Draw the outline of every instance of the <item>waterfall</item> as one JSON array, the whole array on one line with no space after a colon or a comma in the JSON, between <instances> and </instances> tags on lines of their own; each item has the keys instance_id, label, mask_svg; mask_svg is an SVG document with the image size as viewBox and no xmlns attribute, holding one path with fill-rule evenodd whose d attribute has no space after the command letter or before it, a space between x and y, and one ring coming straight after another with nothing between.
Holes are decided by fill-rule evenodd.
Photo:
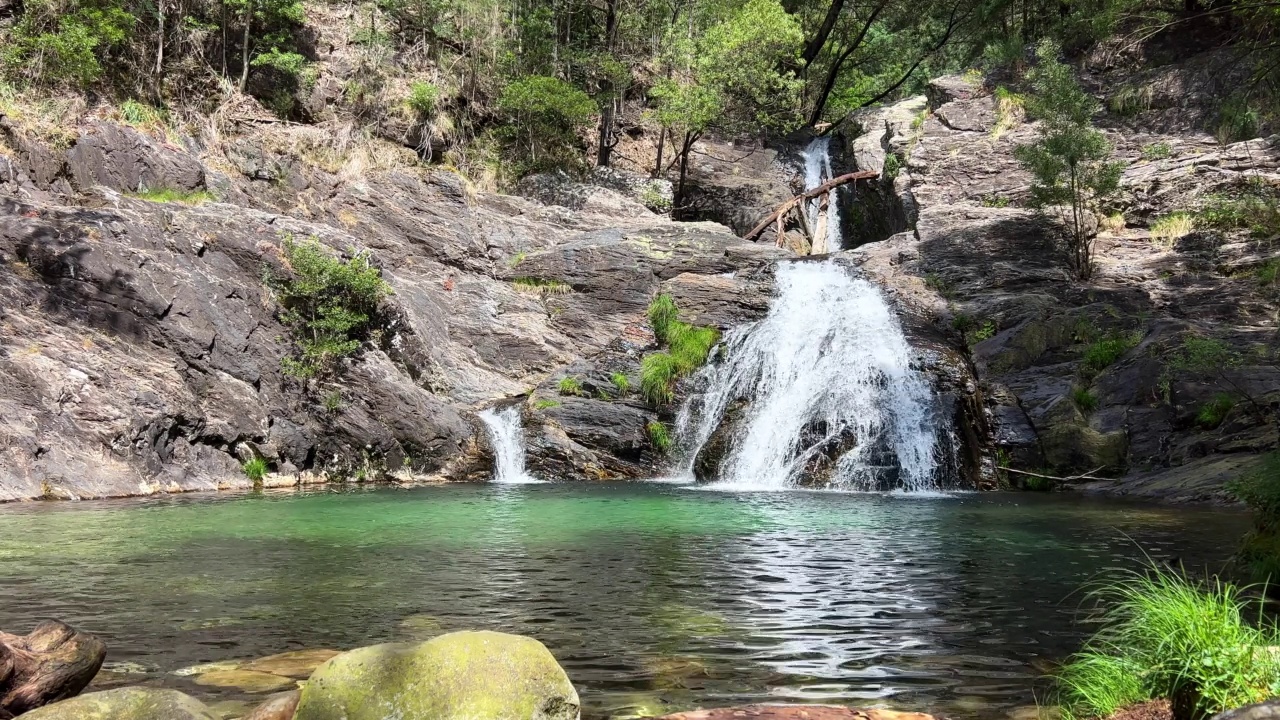
<instances>
[{"instance_id":1,"label":"waterfall","mask_svg":"<svg viewBox=\"0 0 1280 720\"><path fill-rule=\"evenodd\" d=\"M519 406L513 405L500 410L486 409L478 414L485 424L495 453L495 473L493 482L503 484L527 484L543 482L527 473L525 466L525 454Z\"/></svg>"},{"instance_id":2,"label":"waterfall","mask_svg":"<svg viewBox=\"0 0 1280 720\"><path fill-rule=\"evenodd\" d=\"M804 161L805 175L805 190L809 191L834 178L829 151L831 137L821 136L813 139L801 154ZM825 252L830 253L838 252L843 246L843 241L838 203L839 187L830 193L825 222L825 234L826 243ZM816 198L809 201L807 215L810 228L816 233L818 232L822 198ZM818 245L818 238L813 241Z\"/></svg>"},{"instance_id":3,"label":"waterfall","mask_svg":"<svg viewBox=\"0 0 1280 720\"><path fill-rule=\"evenodd\" d=\"M944 431L937 402L923 374L911 367L913 353L891 308L874 285L830 261L780 263L776 275L777 294L765 319L727 333L721 359L704 367L695 379L699 388L681 410L676 422L685 454L684 471L691 474L699 452L711 446L712 437L727 419L732 432L715 480L716 486L734 489L783 489L809 481L855 490L929 490L939 485Z\"/></svg>"}]
</instances>

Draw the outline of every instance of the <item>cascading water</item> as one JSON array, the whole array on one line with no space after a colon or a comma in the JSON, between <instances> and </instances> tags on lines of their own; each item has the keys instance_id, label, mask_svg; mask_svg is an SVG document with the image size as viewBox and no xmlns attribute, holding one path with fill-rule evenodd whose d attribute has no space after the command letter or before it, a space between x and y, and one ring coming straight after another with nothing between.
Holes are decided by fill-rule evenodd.
<instances>
[{"instance_id":1,"label":"cascading water","mask_svg":"<svg viewBox=\"0 0 1280 720\"><path fill-rule=\"evenodd\" d=\"M478 414L485 424L495 453L495 471L494 482L501 484L529 484L543 482L527 473L525 466L525 454L520 412L518 406L510 406L501 410L487 409Z\"/></svg>"},{"instance_id":2,"label":"cascading water","mask_svg":"<svg viewBox=\"0 0 1280 720\"><path fill-rule=\"evenodd\" d=\"M830 147L830 136L815 137L801 154L804 161L805 175L805 191L812 190L834 178L829 151ZM840 189L836 188L830 195L826 213L824 234L826 242L825 251L829 253L838 252L844 246L837 198ZM816 198L808 202L808 223L813 232L818 232L823 198Z\"/></svg>"},{"instance_id":3,"label":"cascading water","mask_svg":"<svg viewBox=\"0 0 1280 720\"><path fill-rule=\"evenodd\" d=\"M782 263L776 271L777 294L765 319L727 334L722 360L704 367L696 380L702 389L682 408L677 422L686 455L685 472L692 474L695 460L723 422L730 421L733 434L714 482L729 489L781 489L812 481L854 490L928 490L937 488L941 453L939 407L923 375L911 367L913 353L891 308L871 282L852 276L833 261Z\"/></svg>"}]
</instances>

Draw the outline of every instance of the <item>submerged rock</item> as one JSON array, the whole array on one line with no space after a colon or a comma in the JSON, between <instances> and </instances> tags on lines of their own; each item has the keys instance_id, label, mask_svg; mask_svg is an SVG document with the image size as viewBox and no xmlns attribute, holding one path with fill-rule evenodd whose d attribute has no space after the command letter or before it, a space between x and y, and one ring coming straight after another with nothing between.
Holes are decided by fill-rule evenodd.
<instances>
[{"instance_id":1,"label":"submerged rock","mask_svg":"<svg viewBox=\"0 0 1280 720\"><path fill-rule=\"evenodd\" d=\"M419 644L385 644L362 648L338 655L317 669L303 689L295 720L382 720L388 716L404 720L470 720L474 718L522 720L576 720L579 715L579 698L567 675L544 645L531 638L487 631L450 633Z\"/></svg>"},{"instance_id":2,"label":"submerged rock","mask_svg":"<svg viewBox=\"0 0 1280 720\"><path fill-rule=\"evenodd\" d=\"M125 687L87 694L37 709L23 715L23 720L222 720L210 708L193 698L177 690L135 687Z\"/></svg>"},{"instance_id":3,"label":"submerged rock","mask_svg":"<svg viewBox=\"0 0 1280 720\"><path fill-rule=\"evenodd\" d=\"M657 720L935 720L928 714L876 709L855 709L842 706L820 705L748 705L750 706L720 708L676 713L664 716Z\"/></svg>"},{"instance_id":4,"label":"submerged rock","mask_svg":"<svg viewBox=\"0 0 1280 720\"><path fill-rule=\"evenodd\" d=\"M297 679L304 679L310 676L318 666L337 655L340 651L328 649L307 649L276 654L255 660L244 664L242 669Z\"/></svg>"},{"instance_id":5,"label":"submerged rock","mask_svg":"<svg viewBox=\"0 0 1280 720\"><path fill-rule=\"evenodd\" d=\"M253 694L275 692L294 686L294 681L290 678L270 673L238 669L240 670L218 670L202 674L196 677L195 681L198 685L214 687L236 689Z\"/></svg>"},{"instance_id":6,"label":"submerged rock","mask_svg":"<svg viewBox=\"0 0 1280 720\"><path fill-rule=\"evenodd\" d=\"M295 715L301 694L299 689L271 696L242 719L245 720L291 720Z\"/></svg>"}]
</instances>

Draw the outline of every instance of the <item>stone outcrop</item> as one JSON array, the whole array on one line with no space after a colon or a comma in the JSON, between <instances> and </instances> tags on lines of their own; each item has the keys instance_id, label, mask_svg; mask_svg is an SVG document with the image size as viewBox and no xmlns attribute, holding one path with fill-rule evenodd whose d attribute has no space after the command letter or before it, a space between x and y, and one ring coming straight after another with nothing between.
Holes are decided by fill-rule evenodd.
<instances>
[{"instance_id":1,"label":"stone outcrop","mask_svg":"<svg viewBox=\"0 0 1280 720\"><path fill-rule=\"evenodd\" d=\"M1276 299L1248 271L1275 257L1274 251L1241 235L1195 232L1165 245L1152 241L1148 226L1159 216L1202 208L1207 197L1239 187L1247 175L1275 184L1280 138L1260 139L1223 146L1188 127L1169 135L1107 130L1125 167L1122 190L1123 228L1111 221L1097 239L1097 272L1088 283L1070 278L1061 254L1059 226L1052 216L1025 208L1030 182L1011 150L1035 138L1035 128L998 109L990 87L959 77L936 80L927 96L878 112L897 121L873 122L874 133L853 143L859 161L874 167L896 151L905 159L894 189L915 228L848 253L911 313L927 319L965 351L979 378L986 437L1001 462L1022 468L1082 473L1091 471L1118 479L1088 486L1094 489L1168 499L1199 500L1222 498L1222 480L1251 467L1258 453L1276 446L1268 409L1280 400L1280 370L1266 358L1275 332ZM1166 373L1167 360L1190 336L1213 337L1241 360L1217 378ZM1223 391L1236 396L1237 407L1215 428L1196 421L1197 411ZM1120 355L1104 367L1087 367L1084 358L1091 345L1118 338ZM904 132L904 119L927 101L929 112ZM1149 160L1153 144L1167 150L1167 157ZM1094 407L1072 399L1086 391Z\"/></svg>"},{"instance_id":2,"label":"stone outcrop","mask_svg":"<svg viewBox=\"0 0 1280 720\"><path fill-rule=\"evenodd\" d=\"M541 643L530 638L487 631L449 633L417 645L393 644L373 646L346 652L322 664L305 684L294 718L298 720L379 720L391 716L408 720L468 720L472 718L534 718L538 720L578 720L580 705L578 695L564 671Z\"/></svg>"}]
</instances>

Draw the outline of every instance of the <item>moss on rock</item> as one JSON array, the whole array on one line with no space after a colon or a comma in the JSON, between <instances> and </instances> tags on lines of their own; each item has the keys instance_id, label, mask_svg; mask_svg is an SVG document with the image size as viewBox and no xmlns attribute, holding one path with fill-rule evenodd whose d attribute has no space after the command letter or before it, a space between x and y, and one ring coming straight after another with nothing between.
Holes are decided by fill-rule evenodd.
<instances>
[{"instance_id":1,"label":"moss on rock","mask_svg":"<svg viewBox=\"0 0 1280 720\"><path fill-rule=\"evenodd\" d=\"M22 715L24 720L221 720L206 705L177 690L135 687L125 687L105 691L90 693L39 708Z\"/></svg>"},{"instance_id":2,"label":"moss on rock","mask_svg":"<svg viewBox=\"0 0 1280 720\"><path fill-rule=\"evenodd\" d=\"M575 720L579 715L579 698L568 677L545 646L531 638L486 631L450 633L419 644L386 644L362 648L339 655L320 666L305 685L294 720L382 720L390 716L403 720Z\"/></svg>"}]
</instances>

